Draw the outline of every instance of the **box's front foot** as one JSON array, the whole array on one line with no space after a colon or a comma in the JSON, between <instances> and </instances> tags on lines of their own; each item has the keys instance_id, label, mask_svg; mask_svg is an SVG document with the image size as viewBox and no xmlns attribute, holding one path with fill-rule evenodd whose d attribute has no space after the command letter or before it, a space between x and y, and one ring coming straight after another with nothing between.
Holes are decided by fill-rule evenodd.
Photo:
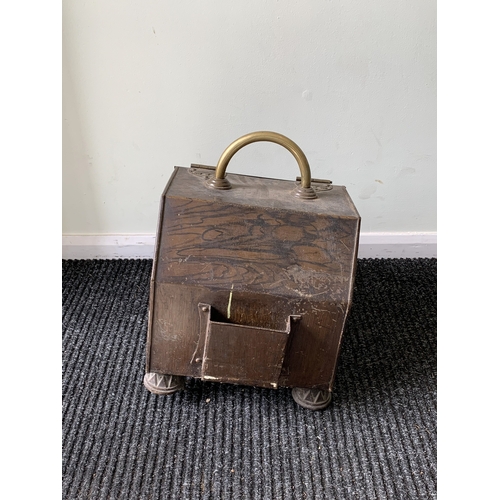
<instances>
[{"instance_id":1,"label":"box's front foot","mask_svg":"<svg viewBox=\"0 0 500 500\"><path fill-rule=\"evenodd\" d=\"M165 374L159 374L154 372L150 372L145 374L143 381L146 388L152 393L158 395L168 395L184 389L185 381L185 377Z\"/></svg>"},{"instance_id":2,"label":"box's front foot","mask_svg":"<svg viewBox=\"0 0 500 500\"><path fill-rule=\"evenodd\" d=\"M320 410L325 408L331 403L332 397L331 392L325 390L304 388L292 388L292 396L296 403L303 407L307 409L314 410Z\"/></svg>"}]
</instances>

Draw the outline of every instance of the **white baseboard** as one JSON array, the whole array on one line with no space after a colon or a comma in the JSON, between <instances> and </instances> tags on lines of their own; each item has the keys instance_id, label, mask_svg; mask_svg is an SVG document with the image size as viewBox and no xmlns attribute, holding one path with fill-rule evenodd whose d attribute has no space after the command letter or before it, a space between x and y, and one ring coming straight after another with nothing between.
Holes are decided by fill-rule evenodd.
<instances>
[{"instance_id":1,"label":"white baseboard","mask_svg":"<svg viewBox=\"0 0 500 500\"><path fill-rule=\"evenodd\" d=\"M154 253L156 234L104 234L100 235L63 235L62 240L62 259L117 259L121 258L136 259L152 259Z\"/></svg>"},{"instance_id":2,"label":"white baseboard","mask_svg":"<svg viewBox=\"0 0 500 500\"><path fill-rule=\"evenodd\" d=\"M378 233L361 233L360 238L358 254L358 258L437 258L437 232L402 232L398 233L380 232Z\"/></svg>"},{"instance_id":3,"label":"white baseboard","mask_svg":"<svg viewBox=\"0 0 500 500\"><path fill-rule=\"evenodd\" d=\"M155 234L106 234L102 235L62 235L62 259L148 259L153 258L155 243ZM384 232L377 233L361 233L358 254L358 258L411 258L422 257L426 258L437 257L437 232L402 232L396 233Z\"/></svg>"}]
</instances>

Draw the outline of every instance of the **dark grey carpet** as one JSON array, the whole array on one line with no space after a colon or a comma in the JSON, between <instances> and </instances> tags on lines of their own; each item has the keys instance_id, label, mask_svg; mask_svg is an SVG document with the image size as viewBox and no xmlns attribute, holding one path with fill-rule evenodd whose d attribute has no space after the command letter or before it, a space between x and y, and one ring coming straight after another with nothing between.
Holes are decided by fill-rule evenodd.
<instances>
[{"instance_id":1,"label":"dark grey carpet","mask_svg":"<svg viewBox=\"0 0 500 500\"><path fill-rule=\"evenodd\" d=\"M295 405L289 389L268 390L188 380L187 390L170 397L153 396L142 385L145 355L149 285L152 260L63 260L63 449L62 453L63 499L435 499L436 495L436 259L361 259L358 265L354 301L344 339L331 407L315 413Z\"/></svg>"}]
</instances>

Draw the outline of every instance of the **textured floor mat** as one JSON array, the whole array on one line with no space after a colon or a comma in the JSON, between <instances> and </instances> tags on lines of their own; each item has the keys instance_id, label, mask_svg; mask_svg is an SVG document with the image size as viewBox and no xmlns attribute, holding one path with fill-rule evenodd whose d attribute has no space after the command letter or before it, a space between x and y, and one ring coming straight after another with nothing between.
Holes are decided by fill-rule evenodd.
<instances>
[{"instance_id":1,"label":"textured floor mat","mask_svg":"<svg viewBox=\"0 0 500 500\"><path fill-rule=\"evenodd\" d=\"M331 406L317 413L302 408L293 401L290 389L270 390L188 380L185 391L166 397L153 396L143 386L149 286L152 260L63 260L63 274L63 499L360 499L430 499L436 497L436 259L360 259L358 263L353 304L345 332Z\"/></svg>"}]
</instances>

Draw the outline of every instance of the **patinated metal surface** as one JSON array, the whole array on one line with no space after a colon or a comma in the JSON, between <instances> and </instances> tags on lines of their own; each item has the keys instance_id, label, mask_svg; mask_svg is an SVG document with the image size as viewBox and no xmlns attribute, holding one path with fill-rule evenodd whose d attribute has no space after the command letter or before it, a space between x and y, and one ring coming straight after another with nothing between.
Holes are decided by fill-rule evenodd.
<instances>
[{"instance_id":1,"label":"patinated metal surface","mask_svg":"<svg viewBox=\"0 0 500 500\"><path fill-rule=\"evenodd\" d=\"M345 188L309 178L297 182L223 173L231 189L213 189L209 187L216 168L194 165L190 168L176 167L161 199L155 256L152 276L146 371L151 372L275 388L279 386L331 390L343 330L351 301L359 235L360 217ZM302 199L296 196L297 186L314 189L316 199Z\"/></svg>"}]
</instances>

